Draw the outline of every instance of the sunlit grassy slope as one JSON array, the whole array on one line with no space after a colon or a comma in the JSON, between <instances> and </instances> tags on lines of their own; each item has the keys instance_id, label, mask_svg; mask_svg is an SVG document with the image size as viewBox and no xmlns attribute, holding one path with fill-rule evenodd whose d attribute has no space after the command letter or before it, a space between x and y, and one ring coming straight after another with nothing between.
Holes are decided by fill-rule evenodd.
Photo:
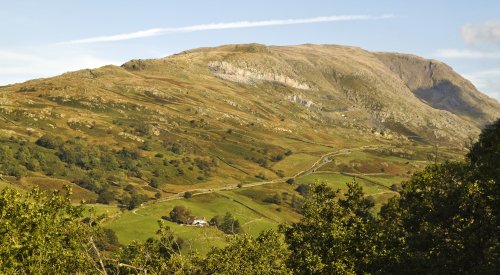
<instances>
[{"instance_id":1,"label":"sunlit grassy slope","mask_svg":"<svg viewBox=\"0 0 500 275\"><path fill-rule=\"evenodd\" d=\"M478 91L467 81L443 63L407 55L369 52L359 48L330 45L305 45L280 47L250 44L197 49L154 60L133 60L120 66L107 66L67 73L59 76L0 87L0 188L7 186L26 189L36 185L45 190L60 189L66 184L73 186L73 203L103 201L111 206L96 205L96 212L110 214L105 226L115 230L122 244L153 237L158 227L157 220L167 215L175 205L184 204L197 216L207 218L230 211L240 220L245 231L254 235L263 229L276 227L281 223L297 221L301 216L291 206L292 197L300 195L295 191L297 184L320 181L345 191L345 182L355 179L379 205L395 194L393 184L399 184L431 162L456 159L464 154L465 142L478 133L483 124L500 116L500 105ZM168 223L177 234L188 241L193 249L208 251L203 239L220 246L224 241L224 234L212 228L193 228ZM61 139L55 147L35 142L47 134L52 134L51 139ZM265 201L275 194L284 198L281 206ZM179 199L185 191L195 193L191 199ZM131 205L131 199L141 197L139 205ZM284 183L291 178L295 179L293 184ZM131 211L125 209L139 207Z\"/></svg>"}]
</instances>

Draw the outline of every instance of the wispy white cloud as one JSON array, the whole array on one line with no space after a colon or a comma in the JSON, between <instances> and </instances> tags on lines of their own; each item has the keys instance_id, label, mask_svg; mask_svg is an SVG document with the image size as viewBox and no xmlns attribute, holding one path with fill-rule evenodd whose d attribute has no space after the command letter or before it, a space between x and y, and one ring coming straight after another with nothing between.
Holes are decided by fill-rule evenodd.
<instances>
[{"instance_id":1,"label":"wispy white cloud","mask_svg":"<svg viewBox=\"0 0 500 275\"><path fill-rule=\"evenodd\" d=\"M462 49L440 49L435 52L434 56L444 58L468 59L493 59L500 58L500 52L494 52L482 51Z\"/></svg>"},{"instance_id":2,"label":"wispy white cloud","mask_svg":"<svg viewBox=\"0 0 500 275\"><path fill-rule=\"evenodd\" d=\"M466 24L461 28L461 32L462 36L466 43L471 44L492 44L500 46L500 21L490 21L479 24Z\"/></svg>"},{"instance_id":3,"label":"wispy white cloud","mask_svg":"<svg viewBox=\"0 0 500 275\"><path fill-rule=\"evenodd\" d=\"M62 42L62 44L79 44L105 42L119 41L156 36L168 34L172 33L189 32L230 29L248 28L285 25L306 24L326 22L349 21L374 20L386 19L393 18L393 15L372 16L368 15L343 15L341 16L326 16L309 18L295 19L282 19L258 21L245 21L204 24L180 27L168 28L154 28L141 31L105 36L99 36Z\"/></svg>"}]
</instances>

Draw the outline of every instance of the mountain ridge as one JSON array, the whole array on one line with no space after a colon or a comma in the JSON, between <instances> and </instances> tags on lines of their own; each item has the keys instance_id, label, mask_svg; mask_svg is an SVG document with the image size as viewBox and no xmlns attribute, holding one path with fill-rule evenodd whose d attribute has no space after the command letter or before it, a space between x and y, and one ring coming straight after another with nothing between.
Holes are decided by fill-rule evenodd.
<instances>
[{"instance_id":1,"label":"mountain ridge","mask_svg":"<svg viewBox=\"0 0 500 275\"><path fill-rule=\"evenodd\" d=\"M447 134L444 129L461 125L460 139L465 139L468 131L476 133L482 125L492 121L500 115L498 102L481 93L468 81L460 76L442 62L424 59L418 56L396 53L372 53L357 47L330 45L267 46L259 44L238 44L189 50L160 59L138 60L130 60L119 67L111 66L66 73L60 76L70 82L84 76L92 79L98 78L97 74L115 73L114 77L153 79L170 83L177 86L190 86L189 81L201 81L213 77L234 83L252 86L258 82L279 84L298 90L293 94L284 96L289 100L324 110L344 110L349 108L364 111L365 126L379 130L404 127L400 124L409 123L406 130L411 132L424 127L438 128L432 133L424 133L423 138L447 136L453 139L457 133ZM29 84L40 83L39 89L53 78L47 78L6 86L2 89L20 86L19 91L32 89ZM325 102L324 98L342 98L343 103L338 106L328 106L333 102ZM430 112L435 116L436 126L432 119L420 117ZM191 80L181 81L188 73ZM407 115L412 108L414 114ZM330 117L322 113L322 118ZM186 72L183 76L179 71Z\"/></svg>"},{"instance_id":2,"label":"mountain ridge","mask_svg":"<svg viewBox=\"0 0 500 275\"><path fill-rule=\"evenodd\" d=\"M245 44L195 49L159 59L129 61L120 66L112 65L66 73L59 76L0 87L0 137L7 142L14 140L18 143L33 142L47 134L54 134L71 146L75 144L103 146L104 154L113 154L117 157L140 156L139 160L123 178L143 184L153 180L166 186L163 190L179 190L183 184L196 184L206 188L223 183L253 182L256 177L270 180L295 175L298 170L291 169L300 158L284 158L286 152L296 152L306 159L313 159L330 151L371 145L390 146L393 150L410 156L419 154L419 146L437 145L461 151L468 140L478 134L481 126L500 116L500 105L479 92L468 82L446 66L415 57L400 58L398 54L374 53L359 48L331 45L268 46L258 44ZM431 86L446 80L461 88L455 93L446 92L445 97L455 98L466 106L475 106L480 112L461 113L457 105L449 104L440 109L432 107L442 101L423 98L417 94L419 88L430 88L439 94L441 86ZM58 166L42 172L56 175L80 183L82 176L70 176ZM431 78L426 66L432 62L437 69ZM138 150L140 154L130 154L129 150ZM155 190L145 186L147 193ZM64 150L57 153L60 158Z\"/></svg>"}]
</instances>

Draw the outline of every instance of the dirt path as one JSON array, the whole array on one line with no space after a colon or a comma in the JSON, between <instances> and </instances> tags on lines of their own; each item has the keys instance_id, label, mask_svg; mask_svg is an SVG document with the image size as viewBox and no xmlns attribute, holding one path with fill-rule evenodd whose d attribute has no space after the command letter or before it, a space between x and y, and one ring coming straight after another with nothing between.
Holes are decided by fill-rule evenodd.
<instances>
[{"instance_id":1,"label":"dirt path","mask_svg":"<svg viewBox=\"0 0 500 275\"><path fill-rule=\"evenodd\" d=\"M179 199L183 199L186 192L196 192L192 194L195 196L217 192L226 191L242 188L247 188L270 184L274 183L283 182L290 178L297 178L297 177L311 174L324 165L332 161L334 156L349 154L355 151L361 151L369 149L388 147L390 147L386 145L371 145L354 148L346 149L342 149L326 153L320 156L320 158L307 169L299 172L291 177L285 177L277 179L266 181L258 181L244 184L244 183L229 185L223 187L217 188L195 188L180 192L168 197L153 201L144 203L144 204L141 208L150 204L175 200ZM253 211L257 211L240 202L236 201L237 202L252 210ZM266 218L271 219L260 213L259 214ZM238 186L241 184L241 187Z\"/></svg>"}]
</instances>

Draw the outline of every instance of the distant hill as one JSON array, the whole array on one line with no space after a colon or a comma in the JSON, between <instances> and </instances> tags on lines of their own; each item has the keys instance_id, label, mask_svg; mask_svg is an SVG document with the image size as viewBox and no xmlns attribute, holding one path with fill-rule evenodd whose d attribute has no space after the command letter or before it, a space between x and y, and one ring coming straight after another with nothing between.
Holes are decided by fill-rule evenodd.
<instances>
[{"instance_id":1,"label":"distant hill","mask_svg":"<svg viewBox=\"0 0 500 275\"><path fill-rule=\"evenodd\" d=\"M158 191L179 192L194 184L207 187L254 181L258 179L274 179L293 175L291 152L307 154L312 159L327 148L338 149L378 144L394 146L412 146L416 144L437 145L461 149L468 139L477 135L482 126L500 116L500 104L480 92L470 83L441 62L398 53L373 53L359 48L330 45L269 46L257 44L247 44L194 49L160 59L132 60L120 66L107 66L67 73L59 76L0 87L0 137L15 155L27 141L32 158L38 150L56 158L49 161L36 159L38 163L18 162L25 175L64 179L101 194L109 185L119 199L127 182L143 187L142 192L151 197ZM47 133L60 138L65 144L43 148L33 143ZM100 173L102 157L116 159L117 164ZM74 150L87 150L84 155L72 156ZM2 174L9 174L4 164Z\"/></svg>"}]
</instances>

